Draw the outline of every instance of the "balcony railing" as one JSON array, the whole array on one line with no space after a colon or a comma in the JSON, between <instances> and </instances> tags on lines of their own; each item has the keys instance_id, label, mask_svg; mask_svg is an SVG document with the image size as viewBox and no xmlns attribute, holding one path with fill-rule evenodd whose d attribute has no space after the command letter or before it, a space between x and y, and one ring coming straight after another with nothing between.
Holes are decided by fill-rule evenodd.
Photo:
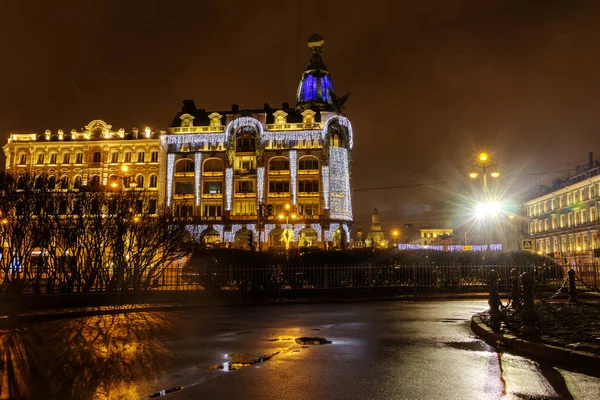
<instances>
[{"instance_id":1,"label":"balcony railing","mask_svg":"<svg viewBox=\"0 0 600 400\"><path fill-rule=\"evenodd\" d=\"M249 192L247 193L234 193L234 198L254 198L256 197L256 193L254 192Z\"/></svg>"},{"instance_id":2,"label":"balcony railing","mask_svg":"<svg viewBox=\"0 0 600 400\"><path fill-rule=\"evenodd\" d=\"M290 173L289 169L287 170L269 170L269 175L289 175Z\"/></svg>"},{"instance_id":3,"label":"balcony railing","mask_svg":"<svg viewBox=\"0 0 600 400\"><path fill-rule=\"evenodd\" d=\"M268 197L280 198L283 197L288 197L290 196L290 192L269 192L268 195Z\"/></svg>"},{"instance_id":4,"label":"balcony railing","mask_svg":"<svg viewBox=\"0 0 600 400\"><path fill-rule=\"evenodd\" d=\"M223 171L202 171L202 176L223 176Z\"/></svg>"},{"instance_id":5,"label":"balcony railing","mask_svg":"<svg viewBox=\"0 0 600 400\"><path fill-rule=\"evenodd\" d=\"M317 169L298 169L297 173L300 175L317 175L319 174L319 170Z\"/></svg>"},{"instance_id":6,"label":"balcony railing","mask_svg":"<svg viewBox=\"0 0 600 400\"><path fill-rule=\"evenodd\" d=\"M195 175L195 173L193 172L175 172L174 175L174 177L194 177Z\"/></svg>"},{"instance_id":7,"label":"balcony railing","mask_svg":"<svg viewBox=\"0 0 600 400\"><path fill-rule=\"evenodd\" d=\"M202 196L202 198L207 199L220 199L224 196L223 195L222 193L203 193Z\"/></svg>"}]
</instances>

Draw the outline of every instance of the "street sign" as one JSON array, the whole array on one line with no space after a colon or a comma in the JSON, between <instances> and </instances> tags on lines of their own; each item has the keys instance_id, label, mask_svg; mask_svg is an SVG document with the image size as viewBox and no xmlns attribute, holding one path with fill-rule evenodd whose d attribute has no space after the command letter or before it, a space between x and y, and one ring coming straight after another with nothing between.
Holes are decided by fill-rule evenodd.
<instances>
[{"instance_id":1,"label":"street sign","mask_svg":"<svg viewBox=\"0 0 600 400\"><path fill-rule=\"evenodd\" d=\"M532 239L523 239L522 242L522 250L529 250L533 251L534 249L534 244Z\"/></svg>"}]
</instances>

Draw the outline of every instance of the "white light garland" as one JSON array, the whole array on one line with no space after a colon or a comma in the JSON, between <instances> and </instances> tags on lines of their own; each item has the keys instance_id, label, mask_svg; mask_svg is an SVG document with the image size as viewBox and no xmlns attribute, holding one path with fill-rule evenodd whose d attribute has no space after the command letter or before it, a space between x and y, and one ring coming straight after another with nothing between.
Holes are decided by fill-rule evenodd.
<instances>
[{"instance_id":1,"label":"white light garland","mask_svg":"<svg viewBox=\"0 0 600 400\"><path fill-rule=\"evenodd\" d=\"M309 227L313 229L317 232L319 242L323 240L322 233L322 228L320 224L314 223L312 224L310 224Z\"/></svg>"},{"instance_id":2,"label":"white light garland","mask_svg":"<svg viewBox=\"0 0 600 400\"><path fill-rule=\"evenodd\" d=\"M324 141L326 139L329 127L332 122L337 121L339 124L347 129L348 133L349 148L352 149L353 145L353 135L352 126L350 122L346 117L339 115L335 116L331 116L325 123L324 128L322 132Z\"/></svg>"},{"instance_id":3,"label":"white light garland","mask_svg":"<svg viewBox=\"0 0 600 400\"><path fill-rule=\"evenodd\" d=\"M257 191L258 201L261 202L263 201L264 190L265 174L265 168L263 167L258 167L257 170Z\"/></svg>"},{"instance_id":4,"label":"white light garland","mask_svg":"<svg viewBox=\"0 0 600 400\"><path fill-rule=\"evenodd\" d=\"M201 175L202 157L202 153L198 152L196 153L195 154L195 205L198 206L200 205L201 193Z\"/></svg>"},{"instance_id":5,"label":"white light garland","mask_svg":"<svg viewBox=\"0 0 600 400\"><path fill-rule=\"evenodd\" d=\"M323 166L322 169L322 188L324 200L324 207L325 209L329 209L329 167L327 166Z\"/></svg>"},{"instance_id":6,"label":"white light garland","mask_svg":"<svg viewBox=\"0 0 600 400\"><path fill-rule=\"evenodd\" d=\"M342 229L344 230L345 234L345 242L348 243L350 238L350 229L348 225L346 224L342 224Z\"/></svg>"},{"instance_id":7,"label":"white light garland","mask_svg":"<svg viewBox=\"0 0 600 400\"><path fill-rule=\"evenodd\" d=\"M167 207L170 207L171 203L172 195L173 179L174 175L173 171L174 167L175 154L172 153L167 155Z\"/></svg>"},{"instance_id":8,"label":"white light garland","mask_svg":"<svg viewBox=\"0 0 600 400\"><path fill-rule=\"evenodd\" d=\"M186 225L185 227L190 233L194 239L194 240L199 241L201 240L202 234L207 228L208 230L208 225Z\"/></svg>"},{"instance_id":9,"label":"white light garland","mask_svg":"<svg viewBox=\"0 0 600 400\"><path fill-rule=\"evenodd\" d=\"M460 245L431 245L409 244L398 244L397 246L399 250L427 250L436 251L459 252L466 251L473 252L484 252L488 250L488 245L479 245L467 246L470 248L468 250L464 250L464 246ZM502 251L502 244L493 244L489 245L489 251Z\"/></svg>"},{"instance_id":10,"label":"white light garland","mask_svg":"<svg viewBox=\"0 0 600 400\"><path fill-rule=\"evenodd\" d=\"M232 197L233 175L233 169L231 168L227 168L226 171L226 210L231 210Z\"/></svg>"},{"instance_id":11,"label":"white light garland","mask_svg":"<svg viewBox=\"0 0 600 400\"><path fill-rule=\"evenodd\" d=\"M220 143L225 143L226 136L225 133L203 133L199 134L172 134L163 136L162 140L168 144L178 144L191 143L195 144L200 143L208 143L211 145L216 146Z\"/></svg>"},{"instance_id":12,"label":"white light garland","mask_svg":"<svg viewBox=\"0 0 600 400\"><path fill-rule=\"evenodd\" d=\"M231 225L231 229L229 232L225 232L225 241L227 241L231 243L235 242L235 236L237 232L241 229L242 229L242 225L240 224L233 224Z\"/></svg>"},{"instance_id":13,"label":"white light garland","mask_svg":"<svg viewBox=\"0 0 600 400\"><path fill-rule=\"evenodd\" d=\"M329 170L330 177L329 181L330 199L330 217L334 219L352 220L352 209L350 191L349 169L348 150L343 148L333 146L329 148Z\"/></svg>"},{"instance_id":14,"label":"white light garland","mask_svg":"<svg viewBox=\"0 0 600 400\"><path fill-rule=\"evenodd\" d=\"M315 140L318 141L322 136L322 130L318 129L313 130L287 131L265 131L264 133L263 140L266 144L270 141L284 141L288 140L297 141L304 140L302 141L310 140L312 146Z\"/></svg>"},{"instance_id":15,"label":"white light garland","mask_svg":"<svg viewBox=\"0 0 600 400\"><path fill-rule=\"evenodd\" d=\"M264 243L268 243L268 238L271 231L276 228L276 225L274 224L265 224L264 226L264 230L262 238L262 240Z\"/></svg>"},{"instance_id":16,"label":"white light garland","mask_svg":"<svg viewBox=\"0 0 600 400\"><path fill-rule=\"evenodd\" d=\"M297 189L296 191L297 183L297 150L289 150L290 176L290 180L292 195L292 204L297 205Z\"/></svg>"},{"instance_id":17,"label":"white light garland","mask_svg":"<svg viewBox=\"0 0 600 400\"><path fill-rule=\"evenodd\" d=\"M222 241L224 240L224 226L221 224L214 224L212 227L213 229L219 233L219 240Z\"/></svg>"}]
</instances>

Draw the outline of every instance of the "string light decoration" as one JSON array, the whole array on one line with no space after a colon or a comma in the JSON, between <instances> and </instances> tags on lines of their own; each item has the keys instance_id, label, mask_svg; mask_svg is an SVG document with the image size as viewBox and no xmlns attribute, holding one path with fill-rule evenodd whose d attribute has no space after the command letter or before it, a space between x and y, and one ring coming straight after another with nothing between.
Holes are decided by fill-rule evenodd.
<instances>
[{"instance_id":1,"label":"string light decoration","mask_svg":"<svg viewBox=\"0 0 600 400\"><path fill-rule=\"evenodd\" d=\"M354 148L353 147L353 135L352 126L350 122L346 117L340 115L336 115L329 118L325 123L324 130L323 128L322 134L323 140L326 140L329 127L330 123L337 122L341 126L346 127L348 134L348 144L350 149Z\"/></svg>"},{"instance_id":2,"label":"string light decoration","mask_svg":"<svg viewBox=\"0 0 600 400\"><path fill-rule=\"evenodd\" d=\"M170 207L171 203L172 195L172 190L174 173L173 172L174 166L175 154L171 153L167 155L167 207Z\"/></svg>"},{"instance_id":3,"label":"string light decoration","mask_svg":"<svg viewBox=\"0 0 600 400\"><path fill-rule=\"evenodd\" d=\"M292 204L297 205L297 189L296 191L297 183L297 150L290 150L289 153L290 175L290 180L292 195Z\"/></svg>"},{"instance_id":4,"label":"string light decoration","mask_svg":"<svg viewBox=\"0 0 600 400\"><path fill-rule=\"evenodd\" d=\"M471 249L467 250L464 249L465 246L459 245L450 245L446 246L442 245L431 245L409 244L398 244L397 246L399 250L424 250L439 251L458 252L469 251L480 252L484 252L488 250L488 245L479 245L467 246ZM497 252L502 251L502 244L489 244L489 250Z\"/></svg>"},{"instance_id":5,"label":"string light decoration","mask_svg":"<svg viewBox=\"0 0 600 400\"><path fill-rule=\"evenodd\" d=\"M235 240L235 236L237 232L241 229L242 229L242 225L240 224L232 224L231 226L231 230L227 232L225 232L225 236L224 239L226 242L233 243Z\"/></svg>"},{"instance_id":6,"label":"string light decoration","mask_svg":"<svg viewBox=\"0 0 600 400\"><path fill-rule=\"evenodd\" d=\"M223 241L224 239L224 226L222 225L213 225L212 228L219 233L219 240Z\"/></svg>"},{"instance_id":7,"label":"string light decoration","mask_svg":"<svg viewBox=\"0 0 600 400\"><path fill-rule=\"evenodd\" d=\"M324 207L325 209L329 209L329 166L323 166L322 169L322 180L324 203Z\"/></svg>"},{"instance_id":8,"label":"string light decoration","mask_svg":"<svg viewBox=\"0 0 600 400\"><path fill-rule=\"evenodd\" d=\"M316 231L318 236L317 236L319 241L322 241L322 229L320 224L312 223L313 224L309 224L308 226Z\"/></svg>"},{"instance_id":9,"label":"string light decoration","mask_svg":"<svg viewBox=\"0 0 600 400\"><path fill-rule=\"evenodd\" d=\"M198 206L200 205L201 193L201 175L202 157L202 153L196 151L195 156L195 205Z\"/></svg>"},{"instance_id":10,"label":"string light decoration","mask_svg":"<svg viewBox=\"0 0 600 400\"><path fill-rule=\"evenodd\" d=\"M312 146L316 140L317 144L319 140L322 136L322 131L318 129L316 130L285 131L268 131L264 132L263 141L264 139L265 144L272 140L272 142L279 141L310 141Z\"/></svg>"},{"instance_id":11,"label":"string light decoration","mask_svg":"<svg viewBox=\"0 0 600 400\"><path fill-rule=\"evenodd\" d=\"M232 197L233 175L233 168L227 168L226 171L226 210L231 210Z\"/></svg>"},{"instance_id":12,"label":"string light decoration","mask_svg":"<svg viewBox=\"0 0 600 400\"><path fill-rule=\"evenodd\" d=\"M185 228L192 236L196 241L200 241L201 238L204 231L208 229L208 225L186 225Z\"/></svg>"},{"instance_id":13,"label":"string light decoration","mask_svg":"<svg viewBox=\"0 0 600 400\"><path fill-rule=\"evenodd\" d=\"M265 168L263 167L258 167L257 170L257 193L258 201L261 202L263 201L264 188L265 174Z\"/></svg>"},{"instance_id":14,"label":"string light decoration","mask_svg":"<svg viewBox=\"0 0 600 400\"><path fill-rule=\"evenodd\" d=\"M352 208L350 194L348 149L332 146L329 149L329 171L330 177L329 181L330 213L332 219L352 220Z\"/></svg>"},{"instance_id":15,"label":"string light decoration","mask_svg":"<svg viewBox=\"0 0 600 400\"><path fill-rule=\"evenodd\" d=\"M192 143L190 144L207 143L212 146L218 146L219 143L226 143L226 133L197 133L195 134L178 134L166 135L162 137L163 143L170 144L176 144L178 145Z\"/></svg>"},{"instance_id":16,"label":"string light decoration","mask_svg":"<svg viewBox=\"0 0 600 400\"><path fill-rule=\"evenodd\" d=\"M276 225L274 224L265 224L264 226L264 230L262 238L261 238L264 243L266 243L268 242L268 238L272 230L276 228Z\"/></svg>"},{"instance_id":17,"label":"string light decoration","mask_svg":"<svg viewBox=\"0 0 600 400\"><path fill-rule=\"evenodd\" d=\"M342 224L342 229L344 230L345 234L345 242L349 242L348 241L350 237L350 229L348 225L346 224Z\"/></svg>"}]
</instances>

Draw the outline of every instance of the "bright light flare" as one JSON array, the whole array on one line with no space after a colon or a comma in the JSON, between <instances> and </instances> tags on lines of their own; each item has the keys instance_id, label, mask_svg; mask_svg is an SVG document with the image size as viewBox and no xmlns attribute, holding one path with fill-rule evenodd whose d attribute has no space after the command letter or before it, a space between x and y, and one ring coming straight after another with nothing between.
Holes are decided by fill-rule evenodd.
<instances>
[{"instance_id":1,"label":"bright light flare","mask_svg":"<svg viewBox=\"0 0 600 400\"><path fill-rule=\"evenodd\" d=\"M484 162L488 160L489 157L487 153L483 152L481 152L478 157L480 161Z\"/></svg>"},{"instance_id":2,"label":"bright light flare","mask_svg":"<svg viewBox=\"0 0 600 400\"><path fill-rule=\"evenodd\" d=\"M476 217L480 219L497 217L500 210L500 206L497 202L489 201L491 202L479 203L476 204L475 213Z\"/></svg>"},{"instance_id":3,"label":"bright light flare","mask_svg":"<svg viewBox=\"0 0 600 400\"><path fill-rule=\"evenodd\" d=\"M473 171L469 173L469 176L473 179L477 178L478 177L478 173L475 171Z\"/></svg>"},{"instance_id":4,"label":"bright light flare","mask_svg":"<svg viewBox=\"0 0 600 400\"><path fill-rule=\"evenodd\" d=\"M500 175L501 174L497 171L495 171L491 173L491 176L494 178L498 178Z\"/></svg>"}]
</instances>

